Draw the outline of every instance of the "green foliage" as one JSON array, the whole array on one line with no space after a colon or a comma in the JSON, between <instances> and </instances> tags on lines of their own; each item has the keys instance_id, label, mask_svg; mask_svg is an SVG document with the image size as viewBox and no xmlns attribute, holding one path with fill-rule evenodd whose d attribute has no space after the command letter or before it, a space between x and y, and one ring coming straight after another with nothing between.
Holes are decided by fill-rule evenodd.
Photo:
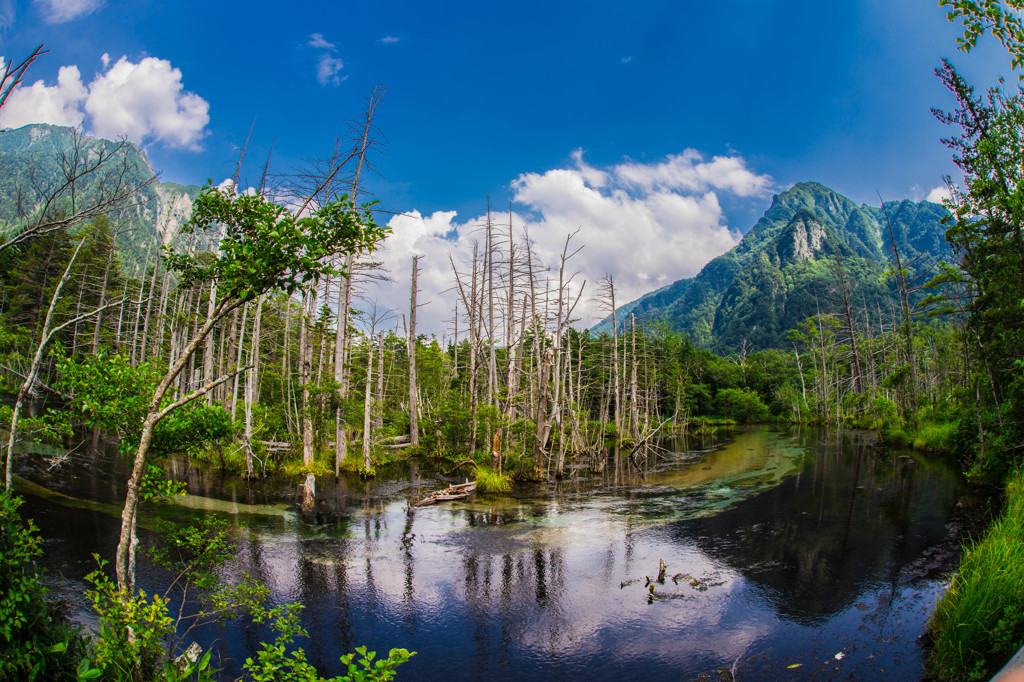
<instances>
[{"instance_id":1,"label":"green foliage","mask_svg":"<svg viewBox=\"0 0 1024 682\"><path fill-rule=\"evenodd\" d=\"M224 298L250 300L267 291L281 289L290 294L301 285L335 273L334 257L341 253L372 251L391 229L375 225L368 207L360 211L344 196L300 217L258 194L235 195L233 187L221 189L207 184L194 203L192 214L184 229L186 233L201 233L222 230L215 254L200 259L188 253L165 252L165 262L169 268L178 272L184 285L200 282L216 281Z\"/></svg>"},{"instance_id":2,"label":"green foliage","mask_svg":"<svg viewBox=\"0 0 1024 682\"><path fill-rule=\"evenodd\" d=\"M138 445L142 424L161 374L159 369L146 362L133 367L127 355L101 353L74 359L59 355L57 365L60 376L56 386L70 398L65 408L78 420L90 426L96 426L121 437L121 452L128 455ZM157 424L150 449L157 455L200 449L232 434L230 417L222 407L193 402L172 412Z\"/></svg>"},{"instance_id":3,"label":"green foliage","mask_svg":"<svg viewBox=\"0 0 1024 682\"><path fill-rule=\"evenodd\" d=\"M952 680L986 680L992 677L1016 651L1024 637L1024 541L1024 475L1017 473L1006 488L1006 502L1003 514L989 529L984 538L966 548L963 560L947 591L939 601L929 625L929 633L932 639L932 655L927 664L933 679Z\"/></svg>"},{"instance_id":4,"label":"green foliage","mask_svg":"<svg viewBox=\"0 0 1024 682\"><path fill-rule=\"evenodd\" d=\"M122 593L103 570L107 562L100 561L100 569L86 577L93 587L88 593L99 616L99 629L93 641L95 661L106 677L117 680L156 679L165 682L181 679L205 679L209 669L209 652L180 670L172 661L193 628L216 622L222 624L242 614L261 613L269 592L267 587L243 573L238 581L226 582L221 577L238 549L231 539L233 531L225 522L208 517L191 526L161 521L157 529L161 542L147 552L154 563L175 577L167 593L149 595L143 591L130 595ZM172 612L172 603L178 611Z\"/></svg>"},{"instance_id":5,"label":"green foliage","mask_svg":"<svg viewBox=\"0 0 1024 682\"><path fill-rule=\"evenodd\" d=\"M722 416L746 424L761 422L767 420L769 416L768 408L763 403L757 393L749 389L731 388L725 388L717 392L716 401L718 413Z\"/></svg>"},{"instance_id":6,"label":"green foliage","mask_svg":"<svg viewBox=\"0 0 1024 682\"><path fill-rule=\"evenodd\" d=\"M508 474L492 471L491 469L481 466L474 467L474 474L477 484L479 492L494 493L506 493L511 491L511 479Z\"/></svg>"},{"instance_id":7,"label":"green foliage","mask_svg":"<svg viewBox=\"0 0 1024 682\"><path fill-rule=\"evenodd\" d=\"M31 521L23 521L17 512L22 500L0 491L0 679L54 681L75 680L77 663L84 655L84 641L77 629L71 628L63 618L51 612L45 601L45 589L40 582L41 574L34 559L42 553L35 527Z\"/></svg>"},{"instance_id":8,"label":"green foliage","mask_svg":"<svg viewBox=\"0 0 1024 682\"><path fill-rule=\"evenodd\" d=\"M345 675L324 679L307 660L302 647L288 652L288 647L296 637L308 637L308 633L302 628L300 618L301 604L281 605L257 615L256 622L269 622L277 634L273 643L262 643L255 658L248 658L243 667L249 681L257 682L384 682L394 679L396 668L416 654L405 649L391 649L387 658L376 660L376 653L367 651L366 647L356 647L360 659L356 662L353 652L342 656L340 661L348 668Z\"/></svg>"},{"instance_id":9,"label":"green foliage","mask_svg":"<svg viewBox=\"0 0 1024 682\"><path fill-rule=\"evenodd\" d=\"M94 555L101 568L85 577L93 587L87 592L99 617L99 629L93 641L95 663L110 676L117 680L152 679L157 668L163 659L165 642L174 630L174 620L169 614L168 601L159 595L149 595L141 590L134 595L122 593L115 584L102 570L106 563Z\"/></svg>"}]
</instances>

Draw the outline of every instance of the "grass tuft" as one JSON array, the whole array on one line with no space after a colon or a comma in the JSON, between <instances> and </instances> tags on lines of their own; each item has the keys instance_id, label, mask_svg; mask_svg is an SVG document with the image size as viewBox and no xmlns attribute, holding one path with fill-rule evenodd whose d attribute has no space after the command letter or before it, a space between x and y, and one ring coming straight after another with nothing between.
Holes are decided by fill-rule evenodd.
<instances>
[{"instance_id":1,"label":"grass tuft","mask_svg":"<svg viewBox=\"0 0 1024 682\"><path fill-rule=\"evenodd\" d=\"M1001 668L1024 642L1024 474L1018 472L1007 487L1005 512L990 528L983 539L966 547L960 568L941 599L929 624L929 634L932 640L932 654L928 664L931 678L946 680L987 680Z\"/></svg>"},{"instance_id":2,"label":"grass tuft","mask_svg":"<svg viewBox=\"0 0 1024 682\"><path fill-rule=\"evenodd\" d=\"M510 492L512 488L510 476L507 474L494 472L487 468L480 466L476 466L474 470L477 483L477 487L479 491L489 493L505 493Z\"/></svg>"}]
</instances>

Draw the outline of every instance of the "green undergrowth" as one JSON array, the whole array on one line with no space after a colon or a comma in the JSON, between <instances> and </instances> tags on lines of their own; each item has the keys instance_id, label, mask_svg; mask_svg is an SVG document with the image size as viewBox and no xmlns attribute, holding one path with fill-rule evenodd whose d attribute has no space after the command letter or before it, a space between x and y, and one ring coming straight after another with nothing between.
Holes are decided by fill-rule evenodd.
<instances>
[{"instance_id":1,"label":"green undergrowth","mask_svg":"<svg viewBox=\"0 0 1024 682\"><path fill-rule=\"evenodd\" d=\"M488 468L479 465L474 468L474 473L479 491L487 493L506 493L512 490L511 477L505 473L495 472Z\"/></svg>"},{"instance_id":2,"label":"green undergrowth","mask_svg":"<svg viewBox=\"0 0 1024 682\"><path fill-rule=\"evenodd\" d=\"M932 654L928 662L929 674L933 679L950 680L985 680L991 678L1024 643L1024 472L1015 473L1007 487L1004 512L981 540L965 547L963 560L947 591L939 601L928 629L932 644Z\"/></svg>"}]
</instances>

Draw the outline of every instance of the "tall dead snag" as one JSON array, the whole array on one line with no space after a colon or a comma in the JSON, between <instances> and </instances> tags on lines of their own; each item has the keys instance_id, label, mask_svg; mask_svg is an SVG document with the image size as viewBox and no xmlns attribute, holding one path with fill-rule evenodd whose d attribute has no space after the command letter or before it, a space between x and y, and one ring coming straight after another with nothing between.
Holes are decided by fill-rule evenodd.
<instances>
[{"instance_id":1,"label":"tall dead snag","mask_svg":"<svg viewBox=\"0 0 1024 682\"><path fill-rule=\"evenodd\" d=\"M616 433L621 435L621 412L622 400L620 388L620 382L618 352L618 327L616 315L615 292L614 277L610 274L606 274L600 284L601 295L599 299L599 305L610 313L612 332L612 361L611 365L612 373L611 399L614 404L614 421Z\"/></svg>"},{"instance_id":2,"label":"tall dead snag","mask_svg":"<svg viewBox=\"0 0 1024 682\"><path fill-rule=\"evenodd\" d=\"M82 237L53 293L40 333L40 337L29 369L20 388L16 398L11 419L10 431L6 455L5 480L5 489L9 491L13 483L13 470L14 448L17 441L20 413L26 399L36 383L45 356L45 352L53 338L63 329L84 319L97 314L106 308L114 306L119 302L108 303L94 310L78 315L59 325L53 327L53 319L62 290L70 278L71 271L77 257L86 240Z\"/></svg>"},{"instance_id":3,"label":"tall dead snag","mask_svg":"<svg viewBox=\"0 0 1024 682\"><path fill-rule=\"evenodd\" d=\"M911 388L910 395L911 405L916 404L917 384L917 371L913 347L913 330L911 324L911 315L908 285L906 279L906 272L896 240L895 233L884 202L879 194L882 210L885 217L890 239L890 243L895 260L897 280L899 291L907 360L911 371Z\"/></svg>"},{"instance_id":4,"label":"tall dead snag","mask_svg":"<svg viewBox=\"0 0 1024 682\"><path fill-rule=\"evenodd\" d=\"M837 288L843 308L845 324L845 330L848 337L851 349L851 367L853 375L853 390L858 393L863 393L863 380L861 359L858 350L856 328L850 300L850 294L841 256L837 249L834 260L834 274L836 278Z\"/></svg>"},{"instance_id":5,"label":"tall dead snag","mask_svg":"<svg viewBox=\"0 0 1024 682\"><path fill-rule=\"evenodd\" d=\"M251 479L254 475L252 441L254 436L252 418L252 411L253 405L258 399L254 391L259 379L259 365L261 341L261 324L263 303L266 296L258 297L251 342L249 360L245 384L244 403L245 421L244 442L246 469L246 476Z\"/></svg>"},{"instance_id":6,"label":"tall dead snag","mask_svg":"<svg viewBox=\"0 0 1024 682\"><path fill-rule=\"evenodd\" d=\"M176 380L215 326L238 307L270 291L283 290L290 294L304 282L317 280L335 273L331 263L336 256L361 250L372 250L388 231L375 225L368 210L358 211L350 202L336 201L308 213L305 205L294 214L259 195L235 195L233 190L205 187L196 201L186 230L206 233L224 228L216 254L167 254L167 268L178 272L185 286L215 282L219 293L216 304L190 338L154 390L142 427L127 488L115 565L119 589L127 593L134 592L135 527L141 488L150 446L157 424L172 411L209 392L228 377L201 386L165 406L164 399Z\"/></svg>"},{"instance_id":7,"label":"tall dead snag","mask_svg":"<svg viewBox=\"0 0 1024 682\"><path fill-rule=\"evenodd\" d=\"M567 236L560 260L555 323L555 333L550 350L551 359L546 350L541 369L541 404L546 403L549 387L545 375L548 366L551 372L550 380L552 395L550 410L546 412L542 408L538 410L534 443L534 452L541 455L542 460L547 461L548 445L553 427L556 423L561 429L562 419L562 338L565 327L569 322L572 311L580 299L583 289L582 284L574 302L569 300L571 283L575 276L567 273L568 261L581 250L582 246L569 253L571 242L578 229ZM556 476L561 477L564 472L564 448L560 452L556 467Z\"/></svg>"},{"instance_id":8,"label":"tall dead snag","mask_svg":"<svg viewBox=\"0 0 1024 682\"><path fill-rule=\"evenodd\" d=\"M300 325L299 350L299 380L301 392L301 404L302 408L301 421L303 467L310 467L313 463L313 437L312 406L310 402L310 382L312 370L312 342L310 330L311 318L316 306L316 286L304 287L301 310Z\"/></svg>"},{"instance_id":9,"label":"tall dead snag","mask_svg":"<svg viewBox=\"0 0 1024 682\"><path fill-rule=\"evenodd\" d=\"M419 445L418 416L418 393L416 363L416 347L417 343L416 334L417 294L418 264L420 256L413 256L412 261L412 269L410 303L410 318L408 334L408 363L410 442L414 447Z\"/></svg>"}]
</instances>

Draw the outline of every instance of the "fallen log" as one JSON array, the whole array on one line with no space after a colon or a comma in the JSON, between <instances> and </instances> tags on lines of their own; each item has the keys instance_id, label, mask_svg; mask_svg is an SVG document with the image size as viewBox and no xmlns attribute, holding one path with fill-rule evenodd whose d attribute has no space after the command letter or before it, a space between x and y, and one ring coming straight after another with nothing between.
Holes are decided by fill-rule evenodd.
<instances>
[{"instance_id":1,"label":"fallen log","mask_svg":"<svg viewBox=\"0 0 1024 682\"><path fill-rule=\"evenodd\" d=\"M415 507L425 506L444 501L450 501L468 498L476 489L477 484L475 481L451 486L442 490L436 491L432 493L422 500L412 505Z\"/></svg>"}]
</instances>

